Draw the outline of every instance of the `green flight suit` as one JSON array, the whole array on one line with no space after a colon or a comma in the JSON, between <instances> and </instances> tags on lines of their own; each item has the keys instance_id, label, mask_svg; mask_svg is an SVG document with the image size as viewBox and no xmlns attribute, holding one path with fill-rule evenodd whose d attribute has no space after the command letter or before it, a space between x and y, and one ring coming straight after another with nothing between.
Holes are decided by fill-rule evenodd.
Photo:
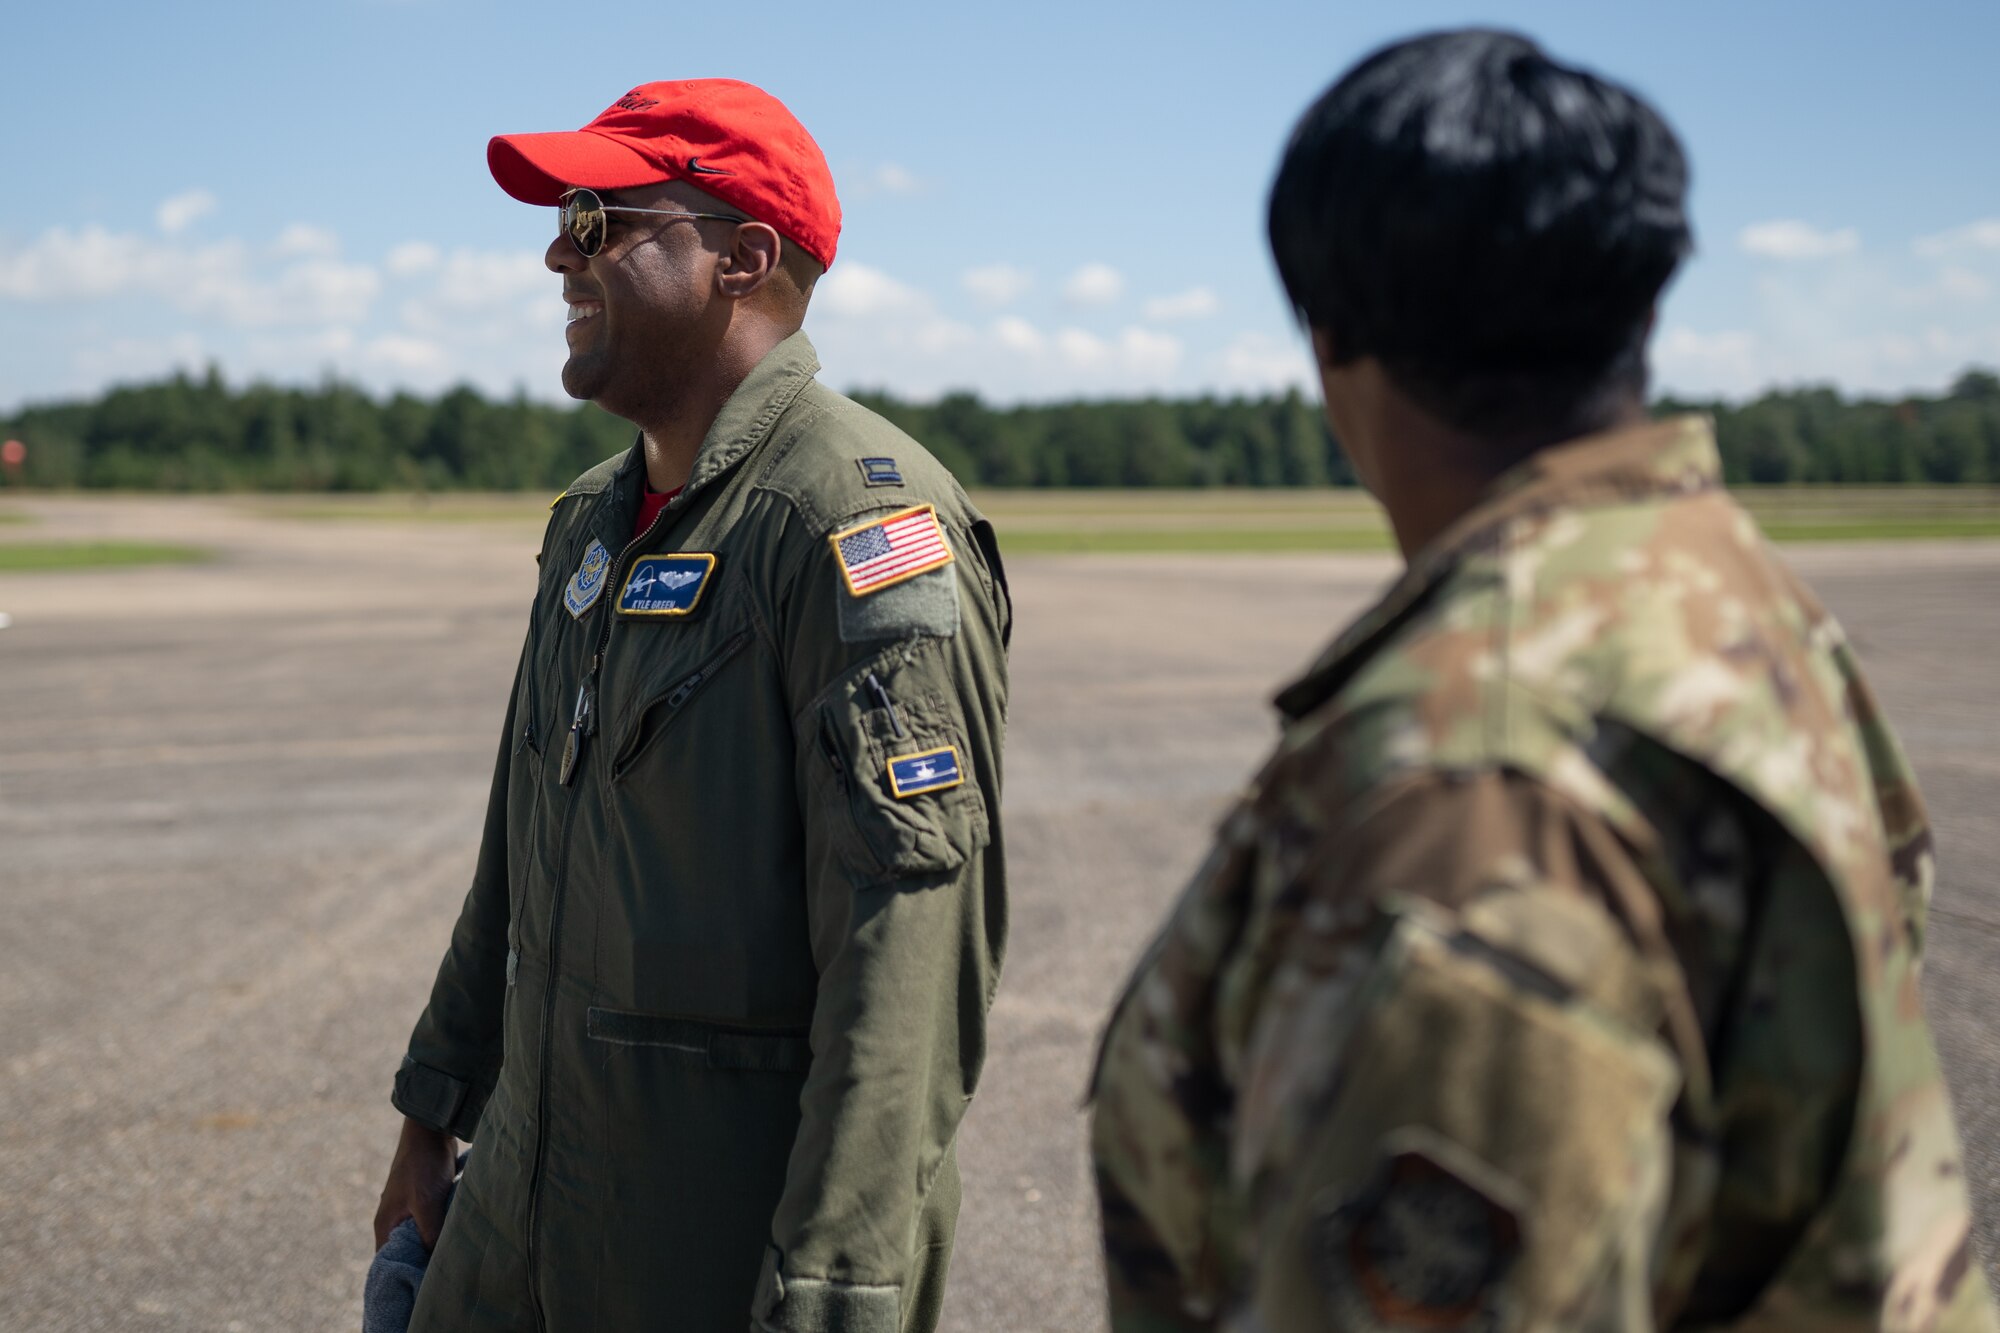
<instances>
[{"instance_id":1,"label":"green flight suit","mask_svg":"<svg viewBox=\"0 0 2000 1333\"><path fill-rule=\"evenodd\" d=\"M529 631L509 709L473 884L394 1088L404 1114L473 1144L421 1293L413 1329L614 1333L618 1330L929 1330L937 1320L960 1194L952 1140L978 1077L1007 928L999 800L1009 602L992 529L930 455L881 419L818 384L811 344L799 333L769 353L727 402L701 446L687 487L641 537L631 536L646 473L639 449L587 472L553 506Z\"/></svg>"}]
</instances>

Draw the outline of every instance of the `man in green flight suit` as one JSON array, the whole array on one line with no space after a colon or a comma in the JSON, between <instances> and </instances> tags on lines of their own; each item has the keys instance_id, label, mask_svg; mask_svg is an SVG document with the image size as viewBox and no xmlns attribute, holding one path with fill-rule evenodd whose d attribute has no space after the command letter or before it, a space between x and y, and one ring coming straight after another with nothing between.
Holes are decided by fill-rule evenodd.
<instances>
[{"instance_id":1,"label":"man in green flight suit","mask_svg":"<svg viewBox=\"0 0 2000 1333\"><path fill-rule=\"evenodd\" d=\"M821 150L779 102L742 82L701 80L643 84L578 132L496 137L488 163L508 194L562 209L546 258L570 310L564 388L636 424L635 446L579 478L552 506L535 602L502 739L475 878L393 1090L405 1126L376 1218L377 1239L407 1216L435 1248L418 1297L414 1329L583 1333L647 1330L899 1333L936 1326L960 1197L953 1136L976 1085L1006 929L999 784L1010 608L992 531L941 465L889 424L820 385L801 323L814 282L834 257L840 211ZM456 1138L472 1143L447 1211Z\"/></svg>"},{"instance_id":2,"label":"man in green flight suit","mask_svg":"<svg viewBox=\"0 0 2000 1333\"><path fill-rule=\"evenodd\" d=\"M1332 428L1387 514L1409 568L1279 699L1283 736L1142 964L1109 1026L1095 1079L1093 1139L1115 1330L1346 1330L1991 1330L1994 1308L1972 1248L1960 1149L1917 989L1933 855L1917 788L1839 628L1724 492L1707 422L1645 419L1645 347L1660 292L1689 248L1684 157L1668 125L1636 95L1504 33L1463 31L1411 39L1365 59L1304 114L1269 201L1270 238L1287 292L1309 330Z\"/></svg>"}]
</instances>

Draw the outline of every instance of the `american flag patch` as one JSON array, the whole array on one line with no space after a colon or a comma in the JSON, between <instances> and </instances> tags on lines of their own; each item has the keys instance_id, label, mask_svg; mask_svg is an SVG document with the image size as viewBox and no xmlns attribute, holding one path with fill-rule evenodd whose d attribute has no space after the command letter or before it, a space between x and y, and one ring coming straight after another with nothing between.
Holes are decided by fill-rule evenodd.
<instances>
[{"instance_id":1,"label":"american flag patch","mask_svg":"<svg viewBox=\"0 0 2000 1333\"><path fill-rule=\"evenodd\" d=\"M850 593L858 598L952 562L954 558L946 543L933 506L923 505L886 515L830 536Z\"/></svg>"}]
</instances>

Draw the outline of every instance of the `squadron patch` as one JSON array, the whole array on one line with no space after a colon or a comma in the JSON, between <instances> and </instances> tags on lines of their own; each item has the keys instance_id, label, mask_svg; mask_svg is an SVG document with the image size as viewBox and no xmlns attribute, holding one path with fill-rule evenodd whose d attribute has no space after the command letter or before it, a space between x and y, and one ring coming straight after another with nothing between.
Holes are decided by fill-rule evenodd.
<instances>
[{"instance_id":1,"label":"squadron patch","mask_svg":"<svg viewBox=\"0 0 2000 1333\"><path fill-rule=\"evenodd\" d=\"M895 458L886 456L861 458L856 460L864 479L864 484L869 487L902 486L904 482Z\"/></svg>"},{"instance_id":2,"label":"squadron patch","mask_svg":"<svg viewBox=\"0 0 2000 1333\"><path fill-rule=\"evenodd\" d=\"M1505 1324L1498 1294L1522 1247L1518 1213L1422 1151L1402 1151L1389 1157L1371 1185L1355 1198L1320 1211L1308 1230L1312 1271L1326 1301L1330 1326L1363 1329L1423 1329L1489 1333Z\"/></svg>"},{"instance_id":3,"label":"squadron patch","mask_svg":"<svg viewBox=\"0 0 2000 1333\"><path fill-rule=\"evenodd\" d=\"M946 542L933 505L926 504L888 514L836 533L829 538L838 559L847 588L854 597L862 597L950 563L954 558Z\"/></svg>"},{"instance_id":4,"label":"squadron patch","mask_svg":"<svg viewBox=\"0 0 2000 1333\"><path fill-rule=\"evenodd\" d=\"M580 619L594 604L602 592L609 570L611 555L600 540L593 538L587 547L578 569L566 587L563 600L565 607L573 618Z\"/></svg>"},{"instance_id":5,"label":"squadron patch","mask_svg":"<svg viewBox=\"0 0 2000 1333\"><path fill-rule=\"evenodd\" d=\"M656 617L680 617L692 614L705 591L716 564L716 556L711 553L675 553L641 556L635 561L618 597L616 611L619 616Z\"/></svg>"},{"instance_id":6,"label":"squadron patch","mask_svg":"<svg viewBox=\"0 0 2000 1333\"><path fill-rule=\"evenodd\" d=\"M892 792L897 799L906 799L920 794L947 789L961 784L964 780L956 747L948 746L891 759L888 764L888 774Z\"/></svg>"}]
</instances>

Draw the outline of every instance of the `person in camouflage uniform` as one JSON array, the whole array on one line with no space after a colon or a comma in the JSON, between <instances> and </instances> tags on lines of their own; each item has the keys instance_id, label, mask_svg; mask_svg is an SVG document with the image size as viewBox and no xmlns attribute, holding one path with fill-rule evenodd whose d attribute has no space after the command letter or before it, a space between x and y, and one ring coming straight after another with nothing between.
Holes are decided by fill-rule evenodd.
<instances>
[{"instance_id":1,"label":"person in camouflage uniform","mask_svg":"<svg viewBox=\"0 0 2000 1333\"><path fill-rule=\"evenodd\" d=\"M1093 1138L1114 1330L1338 1330L1991 1329L1994 1308L1973 1251L1958 1142L1918 991L1932 843L1914 780L1839 628L1725 492L1708 423L1644 420L1644 345L1659 292L1688 249L1684 158L1668 126L1637 97L1507 34L1458 31L1387 47L1343 77L1303 118L1274 186L1269 223L1280 271L1313 340L1332 424L1410 558L1405 574L1279 698L1283 736L1135 974L1108 1027L1094 1080Z\"/></svg>"}]
</instances>

